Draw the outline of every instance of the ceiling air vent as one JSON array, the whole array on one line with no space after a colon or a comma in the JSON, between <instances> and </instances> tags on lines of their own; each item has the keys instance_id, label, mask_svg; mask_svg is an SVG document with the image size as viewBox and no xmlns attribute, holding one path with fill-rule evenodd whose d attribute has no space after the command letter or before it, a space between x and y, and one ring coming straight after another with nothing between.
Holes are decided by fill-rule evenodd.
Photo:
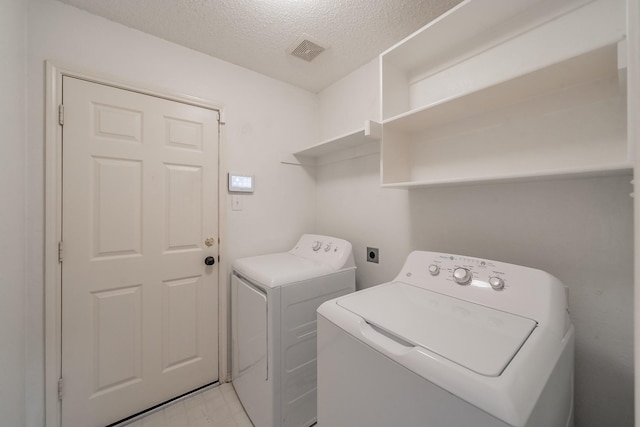
<instances>
[{"instance_id":1,"label":"ceiling air vent","mask_svg":"<svg viewBox=\"0 0 640 427\"><path fill-rule=\"evenodd\" d=\"M287 50L287 52L294 56L310 62L329 47L323 44L306 34L302 34Z\"/></svg>"}]
</instances>

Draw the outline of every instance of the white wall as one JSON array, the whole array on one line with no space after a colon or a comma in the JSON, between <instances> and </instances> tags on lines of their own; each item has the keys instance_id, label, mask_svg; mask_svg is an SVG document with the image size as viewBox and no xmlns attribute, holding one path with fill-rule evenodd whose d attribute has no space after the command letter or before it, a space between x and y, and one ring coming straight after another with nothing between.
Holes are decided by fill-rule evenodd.
<instances>
[{"instance_id":1,"label":"white wall","mask_svg":"<svg viewBox=\"0 0 640 427\"><path fill-rule=\"evenodd\" d=\"M346 238L354 244L358 288L364 288L393 279L410 250L418 249L463 254L529 266L551 272L570 288L570 310L576 329L576 427L633 426L633 217L630 176L465 186L409 190L383 189L379 187L379 153L317 167L318 232ZM356 128L366 119L377 119L378 69L374 60L319 94L322 138L339 135ZM366 263L365 246L379 247L380 264ZM366 86L361 82L376 82Z\"/></svg>"},{"instance_id":2,"label":"white wall","mask_svg":"<svg viewBox=\"0 0 640 427\"><path fill-rule=\"evenodd\" d=\"M5 0L0 3L0 54L2 61L0 68L0 91L3 95L3 101L0 105L0 128L2 132L0 147L0 199L2 204L0 208L0 414L2 425L20 426L24 425L25 391L24 379L25 371L25 327L24 323L26 235L25 204L26 182L26 79L25 75L26 59L26 4L21 0Z\"/></svg>"},{"instance_id":3,"label":"white wall","mask_svg":"<svg viewBox=\"0 0 640 427\"><path fill-rule=\"evenodd\" d=\"M628 17L628 88L629 96L628 100L629 112L629 117L640 117L640 0L629 0L627 13ZM636 196L634 200L635 250L635 284L634 307L640 307L640 197ZM640 368L640 310L635 309L635 366ZM640 121L634 120L628 123L630 142L636 147L640 146ZM635 375L635 408L636 420L640 420L640 375ZM640 150L635 150L634 171L640 171Z\"/></svg>"},{"instance_id":4,"label":"white wall","mask_svg":"<svg viewBox=\"0 0 640 427\"><path fill-rule=\"evenodd\" d=\"M52 60L62 64L107 75L142 87L190 95L224 104L226 111L226 123L223 150L231 171L256 174L256 190L254 194L243 196L244 208L241 212L231 211L230 200L225 200L228 221L227 248L227 263L237 257L290 249L301 233L315 231L314 180L304 169L279 163L290 158L289 153L318 141L316 95L236 66L105 20L53 0L30 0L28 17L29 39L28 57L29 89L28 103L29 119L29 140L28 243L31 260L28 275L28 405L27 426L43 426L43 272L42 259L43 237L44 61Z\"/></svg>"}]
</instances>

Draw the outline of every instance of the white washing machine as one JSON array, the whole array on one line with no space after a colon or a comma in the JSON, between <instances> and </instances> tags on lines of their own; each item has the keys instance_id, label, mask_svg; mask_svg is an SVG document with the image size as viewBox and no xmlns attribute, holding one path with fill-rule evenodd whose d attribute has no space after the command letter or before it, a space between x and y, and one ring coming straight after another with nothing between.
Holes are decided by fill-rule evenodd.
<instances>
[{"instance_id":1,"label":"white washing machine","mask_svg":"<svg viewBox=\"0 0 640 427\"><path fill-rule=\"evenodd\" d=\"M232 381L239 398L255 427L306 427L315 423L317 416L317 333L316 310L323 302L355 291L355 266L350 243L341 239L325 236L307 234L302 236L293 249L288 252L238 259L233 263L232 286Z\"/></svg>"},{"instance_id":2,"label":"white washing machine","mask_svg":"<svg viewBox=\"0 0 640 427\"><path fill-rule=\"evenodd\" d=\"M563 427L573 425L574 329L569 318L564 287L556 278L542 271L504 263L454 255L418 251L410 254L394 281L326 302L318 309L318 427L366 426L371 427L467 427L500 427L513 426Z\"/></svg>"}]
</instances>

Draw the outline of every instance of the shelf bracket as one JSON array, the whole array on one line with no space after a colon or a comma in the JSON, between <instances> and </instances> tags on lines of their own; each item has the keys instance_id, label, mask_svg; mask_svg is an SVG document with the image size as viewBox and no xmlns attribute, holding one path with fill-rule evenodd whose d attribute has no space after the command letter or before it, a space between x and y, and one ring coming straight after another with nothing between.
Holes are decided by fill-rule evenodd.
<instances>
[{"instance_id":1,"label":"shelf bracket","mask_svg":"<svg viewBox=\"0 0 640 427\"><path fill-rule=\"evenodd\" d=\"M371 139L381 139L382 135L382 126L380 123L370 120L366 120L364 128L364 135Z\"/></svg>"}]
</instances>

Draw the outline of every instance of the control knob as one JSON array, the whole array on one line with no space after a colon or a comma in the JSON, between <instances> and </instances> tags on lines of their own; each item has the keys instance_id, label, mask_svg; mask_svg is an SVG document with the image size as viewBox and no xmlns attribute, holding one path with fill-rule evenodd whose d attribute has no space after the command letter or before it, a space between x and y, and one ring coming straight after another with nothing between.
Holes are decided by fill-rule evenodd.
<instances>
[{"instance_id":1,"label":"control knob","mask_svg":"<svg viewBox=\"0 0 640 427\"><path fill-rule=\"evenodd\" d=\"M472 278L472 274L470 270L469 270L465 268L459 267L454 270L453 275L453 279L457 284L462 285L467 285L471 282Z\"/></svg>"},{"instance_id":2,"label":"control knob","mask_svg":"<svg viewBox=\"0 0 640 427\"><path fill-rule=\"evenodd\" d=\"M490 277L489 279L489 283L491 287L495 290L500 290L504 289L505 284L503 279L499 277Z\"/></svg>"},{"instance_id":3,"label":"control knob","mask_svg":"<svg viewBox=\"0 0 640 427\"><path fill-rule=\"evenodd\" d=\"M324 246L324 250L325 252L329 252L331 248L331 244L329 243Z\"/></svg>"},{"instance_id":4,"label":"control knob","mask_svg":"<svg viewBox=\"0 0 640 427\"><path fill-rule=\"evenodd\" d=\"M431 264L428 268L429 273L433 276L437 276L440 272L440 268L439 266L435 264Z\"/></svg>"},{"instance_id":5,"label":"control knob","mask_svg":"<svg viewBox=\"0 0 640 427\"><path fill-rule=\"evenodd\" d=\"M314 241L312 245L312 246L313 251L317 251L316 252L321 248L322 244L320 241Z\"/></svg>"}]
</instances>

